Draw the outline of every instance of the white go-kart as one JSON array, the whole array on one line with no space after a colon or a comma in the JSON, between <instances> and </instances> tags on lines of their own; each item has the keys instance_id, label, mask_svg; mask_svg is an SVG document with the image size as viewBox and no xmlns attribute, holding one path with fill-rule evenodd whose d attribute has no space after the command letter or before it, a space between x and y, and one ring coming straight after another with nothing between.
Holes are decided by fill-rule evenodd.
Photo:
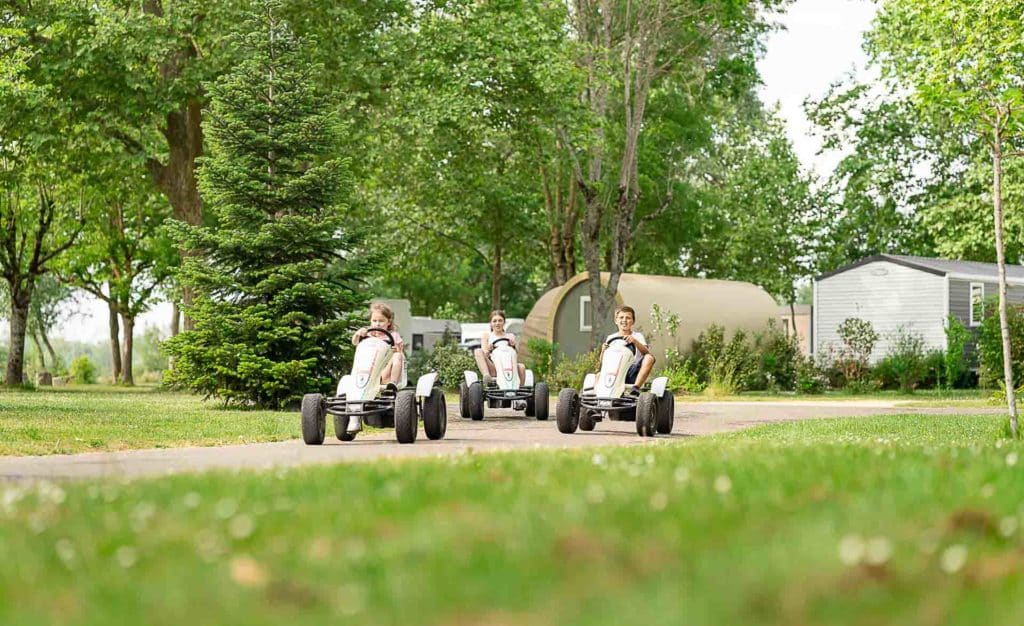
<instances>
[{"instance_id":1,"label":"white go-kart","mask_svg":"<svg viewBox=\"0 0 1024 626\"><path fill-rule=\"evenodd\" d=\"M599 374L587 373L581 393L569 387L560 390L556 406L556 420L559 431L566 434L575 433L577 429L591 432L603 418L626 421L635 420L637 434L645 437L671 433L674 422L674 397L667 389L668 377L659 377L653 380L648 389L635 396L627 393L625 380L629 367L635 361L636 348L621 337L614 337L607 342Z\"/></svg>"},{"instance_id":2,"label":"white go-kart","mask_svg":"<svg viewBox=\"0 0 1024 626\"><path fill-rule=\"evenodd\" d=\"M326 415L334 416L334 427L337 438L343 441L352 441L357 433L360 419L373 426L384 428L393 426L399 443L414 443L417 437L419 419L422 418L424 431L429 439L436 440L444 437L447 425L447 409L443 393L437 381L437 372L431 372L420 377L415 388L407 387L406 373L403 368L400 384L381 386L381 373L392 358L395 343L390 331L371 327L357 345L351 374L343 376L338 384L336 395L329 397L316 393L303 395L301 408L303 440L309 445L321 445L325 439Z\"/></svg>"},{"instance_id":3,"label":"white go-kart","mask_svg":"<svg viewBox=\"0 0 1024 626\"><path fill-rule=\"evenodd\" d=\"M547 383L541 382L534 384L534 376L532 370L526 370L524 382L519 379L517 352L511 345L507 338L498 338L492 342L491 359L495 366L496 376L482 384L474 371L464 371L464 380L460 385L460 413L462 417L477 420L483 420L485 404L491 408L512 408L516 410L524 410L526 416L534 417L538 420L547 420L549 415L548 398L549 391Z\"/></svg>"}]
</instances>

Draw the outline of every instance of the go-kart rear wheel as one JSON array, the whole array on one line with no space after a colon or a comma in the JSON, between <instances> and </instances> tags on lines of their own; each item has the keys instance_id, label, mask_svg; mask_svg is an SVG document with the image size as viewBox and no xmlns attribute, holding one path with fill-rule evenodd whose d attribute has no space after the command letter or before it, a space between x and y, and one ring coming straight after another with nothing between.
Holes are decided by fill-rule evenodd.
<instances>
[{"instance_id":1,"label":"go-kart rear wheel","mask_svg":"<svg viewBox=\"0 0 1024 626\"><path fill-rule=\"evenodd\" d=\"M657 434L671 434L674 424L674 396L671 392L666 390L658 402Z\"/></svg>"},{"instance_id":2,"label":"go-kart rear wheel","mask_svg":"<svg viewBox=\"0 0 1024 626\"><path fill-rule=\"evenodd\" d=\"M414 443L417 435L418 424L415 391L411 389L403 389L396 394L394 412L396 437L399 443Z\"/></svg>"},{"instance_id":3,"label":"go-kart rear wheel","mask_svg":"<svg viewBox=\"0 0 1024 626\"><path fill-rule=\"evenodd\" d=\"M424 431L429 440L438 440L443 438L446 432L447 422L447 407L443 393L440 387L432 387L431 395L423 399L422 415Z\"/></svg>"},{"instance_id":4,"label":"go-kart rear wheel","mask_svg":"<svg viewBox=\"0 0 1024 626\"><path fill-rule=\"evenodd\" d=\"M656 434L658 413L657 398L653 393L647 392L642 392L638 399L636 409L636 428L637 434L643 437L652 437Z\"/></svg>"},{"instance_id":5,"label":"go-kart rear wheel","mask_svg":"<svg viewBox=\"0 0 1024 626\"><path fill-rule=\"evenodd\" d=\"M562 433L567 434L571 434L575 432L579 424L580 412L580 403L579 396L576 390L571 388L565 388L560 391L556 404L556 421L558 429Z\"/></svg>"},{"instance_id":6,"label":"go-kart rear wheel","mask_svg":"<svg viewBox=\"0 0 1024 626\"><path fill-rule=\"evenodd\" d=\"M468 396L468 407L469 417L475 421L479 421L483 419L484 415L484 402L482 385L478 382L475 382L469 385Z\"/></svg>"},{"instance_id":7,"label":"go-kart rear wheel","mask_svg":"<svg viewBox=\"0 0 1024 626\"><path fill-rule=\"evenodd\" d=\"M469 418L470 416L468 405L469 386L464 380L460 382L459 389L460 411L460 418Z\"/></svg>"},{"instance_id":8,"label":"go-kart rear wheel","mask_svg":"<svg viewBox=\"0 0 1024 626\"><path fill-rule=\"evenodd\" d=\"M536 384L533 395L532 400L534 415L538 421L546 421L549 416L549 389L547 383L541 382Z\"/></svg>"},{"instance_id":9,"label":"go-kart rear wheel","mask_svg":"<svg viewBox=\"0 0 1024 626\"><path fill-rule=\"evenodd\" d=\"M301 420L303 440L308 445L320 445L324 442L326 425L325 418L326 414L324 396L318 393L304 395L301 404Z\"/></svg>"},{"instance_id":10,"label":"go-kart rear wheel","mask_svg":"<svg viewBox=\"0 0 1024 626\"><path fill-rule=\"evenodd\" d=\"M592 410L581 410L579 418L579 429L585 431L593 431L596 425L596 421L594 416Z\"/></svg>"}]
</instances>

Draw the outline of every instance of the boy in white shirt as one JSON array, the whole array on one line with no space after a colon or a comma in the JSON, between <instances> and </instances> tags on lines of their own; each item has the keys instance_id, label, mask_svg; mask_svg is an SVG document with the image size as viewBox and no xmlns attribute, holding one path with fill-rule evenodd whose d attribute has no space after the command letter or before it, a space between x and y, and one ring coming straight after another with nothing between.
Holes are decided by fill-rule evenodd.
<instances>
[{"instance_id":1,"label":"boy in white shirt","mask_svg":"<svg viewBox=\"0 0 1024 626\"><path fill-rule=\"evenodd\" d=\"M626 374L625 383L634 385L630 392L633 395L638 396L641 388L649 376L655 362L655 357L651 354L646 340L642 334L632 330L635 323L635 310L628 306L620 306L615 311L615 321L618 331L609 335L606 339L601 352L602 357L608 341L616 337L623 337L627 345L633 345L636 349L636 356L634 362L630 366Z\"/></svg>"}]
</instances>

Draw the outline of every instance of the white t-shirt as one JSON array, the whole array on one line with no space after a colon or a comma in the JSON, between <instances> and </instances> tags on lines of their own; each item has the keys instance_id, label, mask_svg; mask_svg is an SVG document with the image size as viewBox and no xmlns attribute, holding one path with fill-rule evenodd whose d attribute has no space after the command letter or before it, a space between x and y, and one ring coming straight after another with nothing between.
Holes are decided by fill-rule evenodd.
<instances>
[{"instance_id":1,"label":"white t-shirt","mask_svg":"<svg viewBox=\"0 0 1024 626\"><path fill-rule=\"evenodd\" d=\"M631 334L635 340L647 347L648 343L642 334L638 332L632 332ZM617 332L616 332L606 336L605 343L616 337L625 337ZM637 349L634 363L640 363L644 356Z\"/></svg>"},{"instance_id":2,"label":"white t-shirt","mask_svg":"<svg viewBox=\"0 0 1024 626\"><path fill-rule=\"evenodd\" d=\"M516 339L515 334L507 332L499 336L495 335L489 331L485 331L485 336L493 348L493 342L499 339L507 339L511 344L515 343Z\"/></svg>"}]
</instances>

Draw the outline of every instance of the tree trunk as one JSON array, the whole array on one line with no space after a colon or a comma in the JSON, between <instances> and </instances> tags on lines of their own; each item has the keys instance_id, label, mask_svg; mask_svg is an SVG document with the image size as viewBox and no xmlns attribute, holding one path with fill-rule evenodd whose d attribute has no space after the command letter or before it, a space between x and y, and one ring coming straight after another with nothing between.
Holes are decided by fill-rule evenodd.
<instances>
[{"instance_id":1,"label":"tree trunk","mask_svg":"<svg viewBox=\"0 0 1024 626\"><path fill-rule=\"evenodd\" d=\"M1002 199L1001 195L1002 179L1001 125L997 120L993 148L993 189L995 241L999 280L999 311L1003 358L1004 380L1012 436L1016 439L1018 435L1018 421L1012 365L1011 343L1008 324L1006 272L1003 233Z\"/></svg>"},{"instance_id":2,"label":"tree trunk","mask_svg":"<svg viewBox=\"0 0 1024 626\"><path fill-rule=\"evenodd\" d=\"M121 316L123 324L123 333L122 348L123 352L122 361L122 377L120 382L126 385L134 385L133 372L133 337L135 321L135 317L123 314Z\"/></svg>"},{"instance_id":3,"label":"tree trunk","mask_svg":"<svg viewBox=\"0 0 1024 626\"><path fill-rule=\"evenodd\" d=\"M791 298L789 304L791 316L791 325L793 333L793 336L799 340L797 327L795 319L795 303Z\"/></svg>"},{"instance_id":4,"label":"tree trunk","mask_svg":"<svg viewBox=\"0 0 1024 626\"><path fill-rule=\"evenodd\" d=\"M39 363L41 371L47 371L47 367L44 353L41 341L39 339L38 331L34 329L29 332L29 335L36 349Z\"/></svg>"},{"instance_id":5,"label":"tree trunk","mask_svg":"<svg viewBox=\"0 0 1024 626\"><path fill-rule=\"evenodd\" d=\"M502 268L502 247L500 241L495 244L492 268L491 303L492 310L496 310L501 309L501 290Z\"/></svg>"},{"instance_id":6,"label":"tree trunk","mask_svg":"<svg viewBox=\"0 0 1024 626\"><path fill-rule=\"evenodd\" d=\"M23 384L24 374L24 352L28 318L31 299L31 283L26 287L19 287L15 285L10 285L10 299L11 303L8 350L8 358L6 370L5 384L9 387L14 387Z\"/></svg>"},{"instance_id":7,"label":"tree trunk","mask_svg":"<svg viewBox=\"0 0 1024 626\"><path fill-rule=\"evenodd\" d=\"M121 351L119 335L119 324L117 308L113 302L108 302L109 335L112 359L112 380L115 384L121 379L122 371Z\"/></svg>"},{"instance_id":8,"label":"tree trunk","mask_svg":"<svg viewBox=\"0 0 1024 626\"><path fill-rule=\"evenodd\" d=\"M548 289L566 284L576 273L576 258L575 235L579 219L576 191L577 185L570 175L568 182L568 197L563 201L562 188L565 183L561 170L556 164L552 178L546 168L541 168L541 176L548 222L548 255L551 268Z\"/></svg>"},{"instance_id":9,"label":"tree trunk","mask_svg":"<svg viewBox=\"0 0 1024 626\"><path fill-rule=\"evenodd\" d=\"M177 302L172 303L172 311L170 331L172 337L176 336L180 331L180 322L181 314L179 306Z\"/></svg>"}]
</instances>

